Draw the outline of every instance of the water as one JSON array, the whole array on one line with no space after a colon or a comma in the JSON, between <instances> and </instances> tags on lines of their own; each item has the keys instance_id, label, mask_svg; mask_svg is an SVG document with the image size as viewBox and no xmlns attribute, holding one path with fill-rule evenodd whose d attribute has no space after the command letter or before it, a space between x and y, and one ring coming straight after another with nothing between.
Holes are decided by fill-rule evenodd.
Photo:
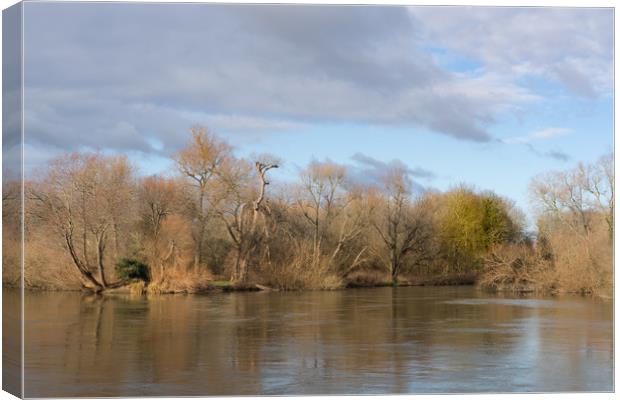
<instances>
[{"instance_id":1,"label":"water","mask_svg":"<svg viewBox=\"0 0 620 400\"><path fill-rule=\"evenodd\" d=\"M85 297L78 293L26 293L25 395L30 397L188 395L449 393L490 392L613 391L613 343L612 302L580 297L508 297L479 292L473 287L413 287L342 290L332 292L266 293L239 293L196 296L124 297Z\"/></svg>"}]
</instances>

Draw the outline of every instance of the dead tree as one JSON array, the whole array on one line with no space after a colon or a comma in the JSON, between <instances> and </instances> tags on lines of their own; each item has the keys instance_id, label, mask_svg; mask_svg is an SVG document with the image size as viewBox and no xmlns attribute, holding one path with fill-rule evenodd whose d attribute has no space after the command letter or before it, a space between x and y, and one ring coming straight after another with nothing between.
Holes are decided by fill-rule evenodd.
<instances>
[{"instance_id":1,"label":"dead tree","mask_svg":"<svg viewBox=\"0 0 620 400\"><path fill-rule=\"evenodd\" d=\"M266 188L269 183L265 174L271 169L279 167L275 161L256 161L254 166L258 180L258 190L256 196L253 200L249 200L244 182L249 179L249 167L241 160L237 160L235 168L230 169L221 175L228 194L223 200L220 214L235 248L235 266L230 280L238 282L246 282L248 277L248 265L253 255L259 252L262 241L262 235L267 232L258 230L259 222L259 217L263 216L263 225L265 225L268 209L264 204Z\"/></svg>"}]
</instances>

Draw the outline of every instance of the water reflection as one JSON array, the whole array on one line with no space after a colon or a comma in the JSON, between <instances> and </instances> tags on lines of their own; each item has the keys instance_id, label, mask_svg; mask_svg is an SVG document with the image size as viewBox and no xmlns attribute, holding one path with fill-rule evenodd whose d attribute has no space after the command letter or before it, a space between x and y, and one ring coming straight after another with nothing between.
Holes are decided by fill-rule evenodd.
<instances>
[{"instance_id":1,"label":"water reflection","mask_svg":"<svg viewBox=\"0 0 620 400\"><path fill-rule=\"evenodd\" d=\"M480 293L471 287L450 288L391 288L299 293L241 293L203 296L121 297L83 297L75 293L28 293L26 297L26 396L224 395L265 394L407 393L515 391L612 391L612 303L582 298L544 299L503 298Z\"/></svg>"}]
</instances>

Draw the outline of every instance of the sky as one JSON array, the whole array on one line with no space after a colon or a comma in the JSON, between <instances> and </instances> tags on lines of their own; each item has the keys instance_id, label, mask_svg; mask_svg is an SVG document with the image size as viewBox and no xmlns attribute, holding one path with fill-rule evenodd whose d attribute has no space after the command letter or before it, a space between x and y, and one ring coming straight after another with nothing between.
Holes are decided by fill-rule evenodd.
<instances>
[{"instance_id":1,"label":"sky","mask_svg":"<svg viewBox=\"0 0 620 400\"><path fill-rule=\"evenodd\" d=\"M519 207L528 212L528 185L532 177L546 171L571 168L579 162L590 162L613 149L613 9L581 8L259 5L32 2L24 5L24 121L26 174L34 174L52 158L66 152L80 150L128 154L142 174L169 173L175 170L168 157L187 143L192 125L203 125L232 144L238 156L269 152L285 161L273 177L283 181L295 179L300 169L312 160L329 160L347 165L353 178L372 179L391 166L405 165L418 190L429 189L445 190L464 183L514 199Z\"/></svg>"}]
</instances>

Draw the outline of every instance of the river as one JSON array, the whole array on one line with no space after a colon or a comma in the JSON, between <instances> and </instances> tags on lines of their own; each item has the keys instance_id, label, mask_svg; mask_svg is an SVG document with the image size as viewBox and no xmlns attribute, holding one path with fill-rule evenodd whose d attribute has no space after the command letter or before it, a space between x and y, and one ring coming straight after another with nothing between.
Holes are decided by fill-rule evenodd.
<instances>
[{"instance_id":1,"label":"river","mask_svg":"<svg viewBox=\"0 0 620 400\"><path fill-rule=\"evenodd\" d=\"M143 297L85 296L79 293L25 292L25 393L26 397L194 395L449 393L495 392L613 391L613 330L612 301L573 296L553 297L519 297L484 293L472 287L410 287L307 292L232 293ZM18 295L12 291L5 291L4 298Z\"/></svg>"}]
</instances>

